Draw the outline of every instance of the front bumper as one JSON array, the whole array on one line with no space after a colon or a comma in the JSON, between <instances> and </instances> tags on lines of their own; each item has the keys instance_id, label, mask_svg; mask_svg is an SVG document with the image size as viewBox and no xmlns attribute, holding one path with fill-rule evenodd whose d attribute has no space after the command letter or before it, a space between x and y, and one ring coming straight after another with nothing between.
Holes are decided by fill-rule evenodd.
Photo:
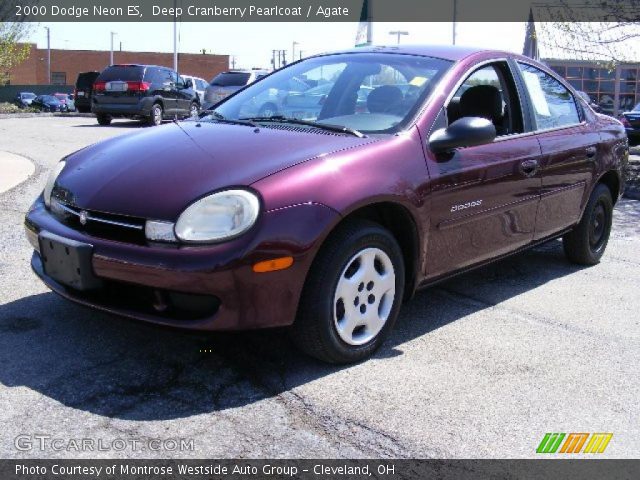
<instances>
[{"instance_id":1,"label":"front bumper","mask_svg":"<svg viewBox=\"0 0 640 480\"><path fill-rule=\"evenodd\" d=\"M49 213L40 198L25 217L25 227L30 241L35 248L31 263L34 271L49 288L72 301L118 315L154 323L196 330L233 330L285 326L294 321L303 284L316 252L326 233L339 220L339 214L328 207L316 204L304 204L266 212L249 232L235 240L211 246L138 245L97 238L70 228ZM91 266L93 273L104 284L98 289L82 291L63 285L44 273L42 259L38 251L38 234L43 231L68 239L92 245ZM255 273L252 268L256 262L291 255L295 261L289 269L265 273Z\"/></svg>"}]
</instances>

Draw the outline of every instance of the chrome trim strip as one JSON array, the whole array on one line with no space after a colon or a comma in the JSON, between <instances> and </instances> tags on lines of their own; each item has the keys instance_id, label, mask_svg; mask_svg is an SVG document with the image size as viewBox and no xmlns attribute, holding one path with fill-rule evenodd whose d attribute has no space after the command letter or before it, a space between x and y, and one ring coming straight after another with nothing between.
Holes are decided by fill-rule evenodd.
<instances>
[{"instance_id":1,"label":"chrome trim strip","mask_svg":"<svg viewBox=\"0 0 640 480\"><path fill-rule=\"evenodd\" d=\"M144 225L139 225L122 222L115 221L102 218L87 214L87 220L93 221L101 223L133 229L142 231L144 229ZM63 203L56 200L57 205L65 211L78 217L81 216L79 212L68 206Z\"/></svg>"}]
</instances>

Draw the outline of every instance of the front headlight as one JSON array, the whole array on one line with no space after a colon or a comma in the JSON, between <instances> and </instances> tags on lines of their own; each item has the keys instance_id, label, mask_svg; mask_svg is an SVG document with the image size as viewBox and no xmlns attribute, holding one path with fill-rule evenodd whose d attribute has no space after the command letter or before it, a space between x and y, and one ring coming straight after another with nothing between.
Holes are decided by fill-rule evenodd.
<instances>
[{"instance_id":1,"label":"front headlight","mask_svg":"<svg viewBox=\"0 0 640 480\"><path fill-rule=\"evenodd\" d=\"M50 207L51 201L51 195L57 178L61 172L64 168L66 163L65 161L60 161L51 171L44 189L43 196L46 207Z\"/></svg>"},{"instance_id":2,"label":"front headlight","mask_svg":"<svg viewBox=\"0 0 640 480\"><path fill-rule=\"evenodd\" d=\"M249 229L255 222L258 216L260 204L258 197L254 194L245 190L226 190L205 197L190 205L180 216L175 226L175 233L177 238L185 242L207 242L224 240L238 235Z\"/></svg>"}]
</instances>

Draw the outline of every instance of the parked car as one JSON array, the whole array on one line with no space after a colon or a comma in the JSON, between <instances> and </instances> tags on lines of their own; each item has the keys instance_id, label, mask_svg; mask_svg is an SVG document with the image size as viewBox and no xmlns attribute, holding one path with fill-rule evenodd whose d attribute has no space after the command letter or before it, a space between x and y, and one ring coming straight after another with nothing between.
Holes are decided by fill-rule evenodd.
<instances>
[{"instance_id":1,"label":"parked car","mask_svg":"<svg viewBox=\"0 0 640 480\"><path fill-rule=\"evenodd\" d=\"M75 86L74 97L75 105L79 113L91 113L91 108L93 89L93 85L100 74L100 72L94 71L83 72L78 75Z\"/></svg>"},{"instance_id":2,"label":"parked car","mask_svg":"<svg viewBox=\"0 0 640 480\"><path fill-rule=\"evenodd\" d=\"M65 111L66 107L59 99L52 95L38 95L32 102L30 106L41 111L48 112L60 112Z\"/></svg>"},{"instance_id":3,"label":"parked car","mask_svg":"<svg viewBox=\"0 0 640 480\"><path fill-rule=\"evenodd\" d=\"M281 110L285 116L302 119L314 119L318 117L328 96L334 85L331 83L326 83L306 90L301 92L291 92L286 96L282 102ZM357 100L355 110L356 113L367 112L366 103L368 95L375 88L365 85L360 87L357 93Z\"/></svg>"},{"instance_id":4,"label":"parked car","mask_svg":"<svg viewBox=\"0 0 640 480\"><path fill-rule=\"evenodd\" d=\"M230 70L219 74L214 77L206 88L204 104L207 108L218 103L225 98L242 88L269 74L268 70Z\"/></svg>"},{"instance_id":5,"label":"parked car","mask_svg":"<svg viewBox=\"0 0 640 480\"><path fill-rule=\"evenodd\" d=\"M640 104L637 104L631 111L623 112L620 119L624 127L628 137L631 144L636 145L640 142Z\"/></svg>"},{"instance_id":6,"label":"parked car","mask_svg":"<svg viewBox=\"0 0 640 480\"><path fill-rule=\"evenodd\" d=\"M517 54L458 47L365 47L308 58L284 68L224 100L216 108L195 119L96 143L64 158L54 168L42 194L29 209L25 221L27 236L34 248L31 267L50 289L73 301L139 320L190 329L225 330L287 326L300 349L324 361L339 363L359 361L371 355L389 334L403 302L417 290L551 239L562 238L568 260L581 265L596 265L606 249L612 223L612 208L624 189L623 171L628 153L625 131L618 121L585 108L570 85L542 64ZM281 117L240 117L243 106L271 89L283 92L293 77L332 85L315 120ZM356 112L359 89L376 84L366 97L366 111ZM455 112L449 110L452 98L460 98ZM403 92L402 84L418 88Z\"/></svg>"},{"instance_id":7,"label":"parked car","mask_svg":"<svg viewBox=\"0 0 640 480\"><path fill-rule=\"evenodd\" d=\"M18 107L23 108L30 106L32 102L36 97L35 93L29 92L19 92L16 96L14 101Z\"/></svg>"},{"instance_id":8,"label":"parked car","mask_svg":"<svg viewBox=\"0 0 640 480\"><path fill-rule=\"evenodd\" d=\"M185 82L173 69L161 66L147 65L112 65L106 68L99 76L93 86L92 112L96 114L99 125L107 125L111 123L112 118L122 118L141 119L151 125L160 125L164 119L176 118L184 118L197 115L199 108L199 97L193 89L190 79Z\"/></svg>"},{"instance_id":9,"label":"parked car","mask_svg":"<svg viewBox=\"0 0 640 480\"><path fill-rule=\"evenodd\" d=\"M76 110L75 104L72 97L66 93L54 93L53 96L57 98L63 106L61 111L71 112Z\"/></svg>"},{"instance_id":10,"label":"parked car","mask_svg":"<svg viewBox=\"0 0 640 480\"><path fill-rule=\"evenodd\" d=\"M198 94L200 105L204 104L204 99L205 91L208 85L207 81L201 78L188 75L181 75L184 81L191 80L193 90Z\"/></svg>"},{"instance_id":11,"label":"parked car","mask_svg":"<svg viewBox=\"0 0 640 480\"><path fill-rule=\"evenodd\" d=\"M300 95L304 92L310 90L310 84L299 78L293 77L287 83L279 88L272 88L264 90L261 94L254 97L251 102L246 102L240 114L242 116L258 116L262 117L283 114L286 110L286 103L288 98L292 95Z\"/></svg>"}]
</instances>

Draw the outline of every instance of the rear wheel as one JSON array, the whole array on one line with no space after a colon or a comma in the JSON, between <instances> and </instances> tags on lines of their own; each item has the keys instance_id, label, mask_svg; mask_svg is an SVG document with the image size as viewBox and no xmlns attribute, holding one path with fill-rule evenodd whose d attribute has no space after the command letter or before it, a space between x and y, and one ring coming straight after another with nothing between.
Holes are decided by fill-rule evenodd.
<instances>
[{"instance_id":1,"label":"rear wheel","mask_svg":"<svg viewBox=\"0 0 640 480\"><path fill-rule=\"evenodd\" d=\"M302 351L321 360L332 363L348 363L360 361L372 355L382 343L394 324L399 311L404 288L404 265L401 251L395 239L386 229L375 223L363 220L354 220L342 226L328 239L315 260L303 290L297 319L291 329L291 335L294 342Z\"/></svg>"},{"instance_id":2,"label":"rear wheel","mask_svg":"<svg viewBox=\"0 0 640 480\"><path fill-rule=\"evenodd\" d=\"M147 123L151 126L158 126L162 124L163 114L163 110L160 104L157 103L152 106L149 117L147 119Z\"/></svg>"},{"instance_id":3,"label":"rear wheel","mask_svg":"<svg viewBox=\"0 0 640 480\"><path fill-rule=\"evenodd\" d=\"M110 125L112 118L110 115L102 114L97 114L96 117L99 124L105 126Z\"/></svg>"},{"instance_id":4,"label":"rear wheel","mask_svg":"<svg viewBox=\"0 0 640 480\"><path fill-rule=\"evenodd\" d=\"M598 184L592 193L579 224L570 232L563 237L563 246L568 259L574 263L585 265L596 265L604 253L608 242L612 223L613 201L608 187L602 184Z\"/></svg>"}]
</instances>

